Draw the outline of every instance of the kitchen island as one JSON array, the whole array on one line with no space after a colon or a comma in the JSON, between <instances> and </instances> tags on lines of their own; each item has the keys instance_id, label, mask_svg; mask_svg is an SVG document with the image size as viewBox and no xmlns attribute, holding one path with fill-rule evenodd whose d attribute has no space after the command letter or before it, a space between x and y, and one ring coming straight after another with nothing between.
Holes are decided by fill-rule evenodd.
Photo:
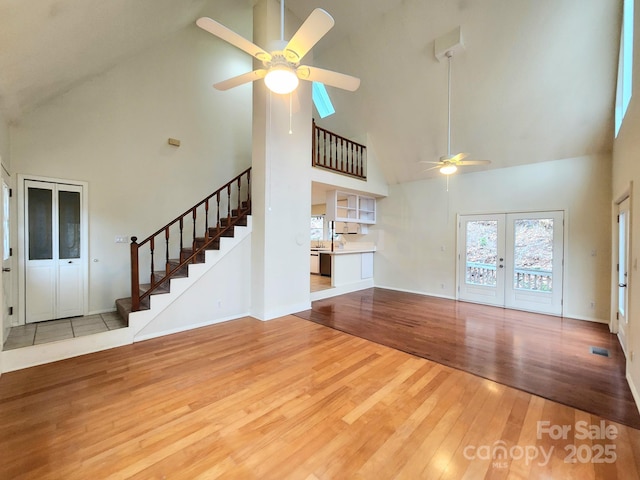
<instances>
[{"instance_id":1,"label":"kitchen island","mask_svg":"<svg viewBox=\"0 0 640 480\"><path fill-rule=\"evenodd\" d=\"M330 260L330 272L332 289L314 293L311 300L314 300L358 290L373 287L373 255L376 250L375 246L366 244L361 245L353 244L343 248L336 247L332 252L330 249L317 249L320 256L320 264L327 263L327 256ZM321 266L321 274L326 274L326 268L324 273Z\"/></svg>"}]
</instances>

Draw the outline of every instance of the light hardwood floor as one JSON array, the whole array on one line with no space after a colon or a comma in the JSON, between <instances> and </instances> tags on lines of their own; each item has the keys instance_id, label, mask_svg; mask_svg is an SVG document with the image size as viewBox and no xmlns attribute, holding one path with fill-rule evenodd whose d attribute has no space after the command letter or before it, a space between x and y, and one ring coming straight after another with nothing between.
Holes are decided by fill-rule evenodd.
<instances>
[{"instance_id":1,"label":"light hardwood floor","mask_svg":"<svg viewBox=\"0 0 640 480\"><path fill-rule=\"evenodd\" d=\"M246 318L0 376L0 479L102 479L109 478L230 479L245 478L266 479L385 478L428 479L528 478L639 479L640 431L607 421L609 438L579 439L582 425L600 426L600 418L482 378L288 315L266 323ZM540 422L568 431L566 438L553 439L538 428ZM508 450L504 458L487 459L503 445Z\"/></svg>"}]
</instances>

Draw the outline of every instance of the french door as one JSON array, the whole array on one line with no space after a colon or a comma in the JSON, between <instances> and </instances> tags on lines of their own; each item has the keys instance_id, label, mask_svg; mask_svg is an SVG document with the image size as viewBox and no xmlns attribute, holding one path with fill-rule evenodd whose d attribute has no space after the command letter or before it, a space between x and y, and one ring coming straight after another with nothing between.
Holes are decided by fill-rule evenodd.
<instances>
[{"instance_id":1,"label":"french door","mask_svg":"<svg viewBox=\"0 0 640 480\"><path fill-rule=\"evenodd\" d=\"M459 217L459 248L458 299L467 301L555 315L562 315L563 247L564 236L563 211L548 212L517 213L484 215L464 215Z\"/></svg>"},{"instance_id":2,"label":"french door","mask_svg":"<svg viewBox=\"0 0 640 480\"><path fill-rule=\"evenodd\" d=\"M618 261L617 265L618 275L618 300L617 305L618 331L617 335L626 356L627 352L628 316L627 314L628 294L628 271L629 263L628 259L629 243L629 226L630 222L629 209L630 201L628 197L618 205Z\"/></svg>"},{"instance_id":3,"label":"french door","mask_svg":"<svg viewBox=\"0 0 640 480\"><path fill-rule=\"evenodd\" d=\"M84 256L82 214L82 186L29 180L24 180L25 273L25 319L27 323L82 315L84 311Z\"/></svg>"}]
</instances>

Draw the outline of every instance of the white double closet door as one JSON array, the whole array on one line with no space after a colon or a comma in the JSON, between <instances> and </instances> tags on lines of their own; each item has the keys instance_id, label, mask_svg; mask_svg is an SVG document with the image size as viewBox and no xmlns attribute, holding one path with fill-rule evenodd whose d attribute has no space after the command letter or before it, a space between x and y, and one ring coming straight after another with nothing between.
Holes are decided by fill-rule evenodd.
<instances>
[{"instance_id":1,"label":"white double closet door","mask_svg":"<svg viewBox=\"0 0 640 480\"><path fill-rule=\"evenodd\" d=\"M82 218L83 206L82 186L29 180L24 180L25 269L25 321L28 323L84 315L84 258Z\"/></svg>"},{"instance_id":2,"label":"white double closet door","mask_svg":"<svg viewBox=\"0 0 640 480\"><path fill-rule=\"evenodd\" d=\"M562 316L564 221L564 216L562 211L482 215L460 215L458 226L458 299L467 301Z\"/></svg>"}]
</instances>

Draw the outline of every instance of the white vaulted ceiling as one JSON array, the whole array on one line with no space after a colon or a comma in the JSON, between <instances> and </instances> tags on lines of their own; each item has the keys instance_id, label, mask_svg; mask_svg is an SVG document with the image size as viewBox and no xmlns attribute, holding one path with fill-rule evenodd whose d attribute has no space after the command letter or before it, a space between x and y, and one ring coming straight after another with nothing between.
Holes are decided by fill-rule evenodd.
<instances>
[{"instance_id":1,"label":"white vaulted ceiling","mask_svg":"<svg viewBox=\"0 0 640 480\"><path fill-rule=\"evenodd\" d=\"M427 177L419 160L435 161L446 152L447 67L434 58L434 40L460 25L466 49L453 59L452 151L470 153L470 159L492 159L492 168L611 152L613 136L613 118L621 8L620 0L287 0L287 9L302 20L316 7L324 8L335 18L336 26L316 45L313 64L358 76L363 80L356 94L329 89L338 113L321 124L358 140L369 135L388 181L394 183ZM36 2L0 0L0 106L8 118L15 120L44 101L62 93L181 28L193 28L194 21L205 6L212 12L235 8L239 1L113 0L43 0Z\"/></svg>"}]
</instances>

